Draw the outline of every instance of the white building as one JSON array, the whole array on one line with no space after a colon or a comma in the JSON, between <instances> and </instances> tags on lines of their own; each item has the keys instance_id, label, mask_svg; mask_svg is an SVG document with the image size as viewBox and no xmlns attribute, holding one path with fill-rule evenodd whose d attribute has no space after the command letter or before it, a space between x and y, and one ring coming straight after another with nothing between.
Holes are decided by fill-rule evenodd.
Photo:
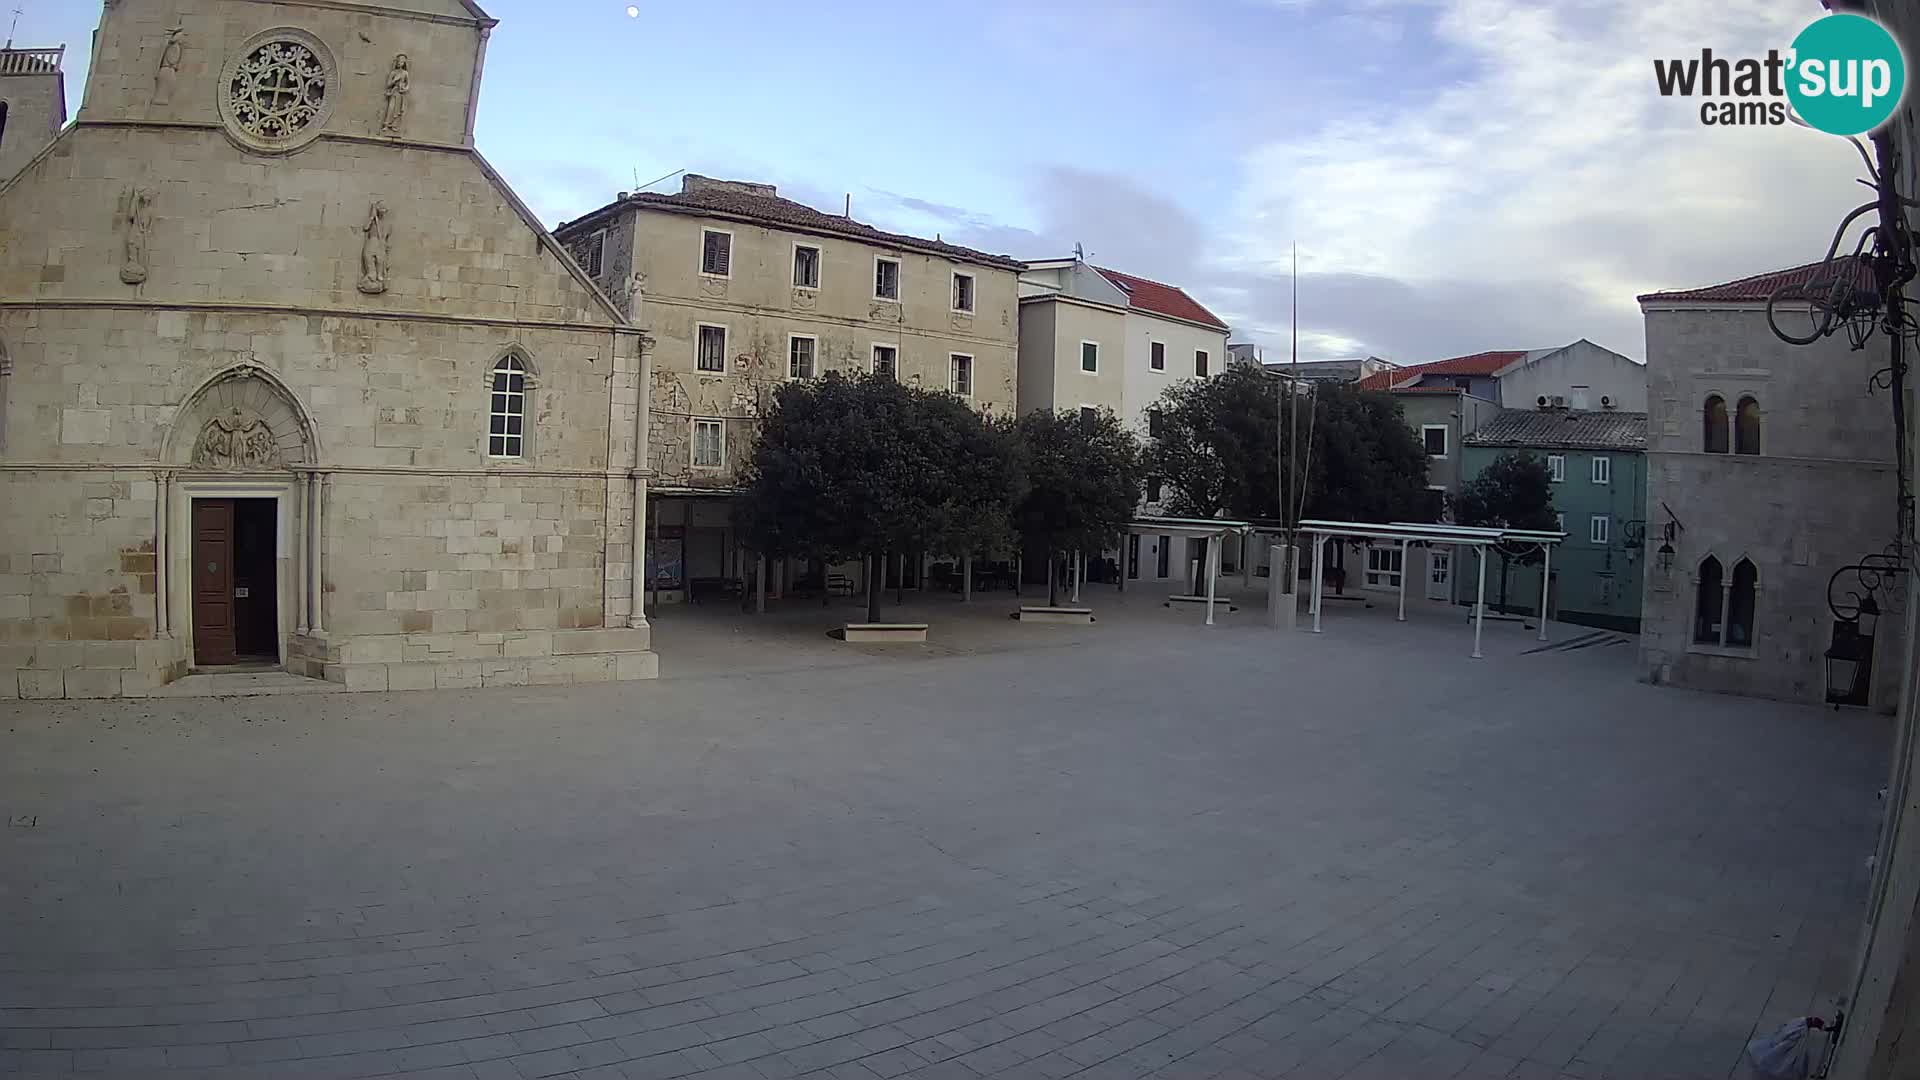
<instances>
[{"instance_id":1,"label":"white building","mask_svg":"<svg viewBox=\"0 0 1920 1080\"><path fill-rule=\"evenodd\" d=\"M1216 375L1227 361L1228 325L1177 286L1091 265L1078 258L1032 261L1021 276L1017 407L1022 413L1036 409L1110 409L1144 438L1151 433L1150 409L1166 390L1182 381ZM1123 561L1128 580L1184 580L1201 541L1152 535L1130 537ZM1150 483L1146 495L1147 512L1158 512L1158 484Z\"/></svg>"}]
</instances>

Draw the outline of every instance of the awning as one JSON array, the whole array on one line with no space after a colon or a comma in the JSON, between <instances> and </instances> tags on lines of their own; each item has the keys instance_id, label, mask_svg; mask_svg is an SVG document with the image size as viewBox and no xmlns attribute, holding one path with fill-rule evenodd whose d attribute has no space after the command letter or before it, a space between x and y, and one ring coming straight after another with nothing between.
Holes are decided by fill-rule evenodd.
<instances>
[{"instance_id":1,"label":"awning","mask_svg":"<svg viewBox=\"0 0 1920 1080\"><path fill-rule=\"evenodd\" d=\"M1488 547L1535 546L1544 554L1539 619L1539 640L1547 641L1547 606L1552 547L1566 540L1564 532L1465 526L1437 523L1371 523L1310 519L1299 522L1298 531L1314 538L1313 591L1311 598L1312 632L1321 633L1322 585L1326 538L1400 545L1402 555L1399 582L1399 621L1405 621L1405 599L1408 570L1404 553L1409 544L1466 546L1474 550L1478 560L1478 584L1473 616L1474 630L1473 658L1482 658L1481 643L1484 616L1486 555Z\"/></svg>"}]
</instances>

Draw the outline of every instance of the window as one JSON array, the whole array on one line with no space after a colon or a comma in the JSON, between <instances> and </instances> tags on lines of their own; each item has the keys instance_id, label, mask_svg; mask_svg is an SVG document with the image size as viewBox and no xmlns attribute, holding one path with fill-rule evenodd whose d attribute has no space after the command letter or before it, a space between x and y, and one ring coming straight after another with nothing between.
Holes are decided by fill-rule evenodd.
<instances>
[{"instance_id":1,"label":"window","mask_svg":"<svg viewBox=\"0 0 1920 1080\"><path fill-rule=\"evenodd\" d=\"M797 288L816 289L820 288L821 260L821 249L815 246L795 243L794 251L792 285Z\"/></svg>"},{"instance_id":2,"label":"window","mask_svg":"<svg viewBox=\"0 0 1920 1080\"><path fill-rule=\"evenodd\" d=\"M975 308L974 292L975 280L973 275L957 272L953 274L952 291L952 311L971 314Z\"/></svg>"},{"instance_id":3,"label":"window","mask_svg":"<svg viewBox=\"0 0 1920 1080\"><path fill-rule=\"evenodd\" d=\"M1575 410L1586 410L1590 408L1590 386L1570 386L1570 407Z\"/></svg>"},{"instance_id":4,"label":"window","mask_svg":"<svg viewBox=\"0 0 1920 1080\"><path fill-rule=\"evenodd\" d=\"M1166 367L1165 352L1165 343L1155 341L1150 344L1150 369L1157 371L1164 371Z\"/></svg>"},{"instance_id":5,"label":"window","mask_svg":"<svg viewBox=\"0 0 1920 1080\"><path fill-rule=\"evenodd\" d=\"M695 419L693 423L692 464L693 468L720 468L724 463L725 428L724 421L716 419Z\"/></svg>"},{"instance_id":6,"label":"window","mask_svg":"<svg viewBox=\"0 0 1920 1080\"><path fill-rule=\"evenodd\" d=\"M872 348L872 370L874 374L897 380L897 346L875 344Z\"/></svg>"},{"instance_id":7,"label":"window","mask_svg":"<svg viewBox=\"0 0 1920 1080\"><path fill-rule=\"evenodd\" d=\"M1555 512L1556 528L1557 531L1564 533L1566 529L1566 518L1563 512Z\"/></svg>"},{"instance_id":8,"label":"window","mask_svg":"<svg viewBox=\"0 0 1920 1080\"><path fill-rule=\"evenodd\" d=\"M898 302L899 298L900 274L900 260L884 257L875 257L874 292L874 299Z\"/></svg>"},{"instance_id":9,"label":"window","mask_svg":"<svg viewBox=\"0 0 1920 1080\"><path fill-rule=\"evenodd\" d=\"M1697 600L1693 639L1698 644L1719 645L1721 641L1724 594L1721 563L1711 555L1700 563L1697 579Z\"/></svg>"},{"instance_id":10,"label":"window","mask_svg":"<svg viewBox=\"0 0 1920 1080\"><path fill-rule=\"evenodd\" d=\"M727 331L724 326L709 324L697 324L696 371L722 373L726 370Z\"/></svg>"},{"instance_id":11,"label":"window","mask_svg":"<svg viewBox=\"0 0 1920 1080\"><path fill-rule=\"evenodd\" d=\"M1743 558L1735 564L1727 601L1726 634L1725 644L1730 647L1747 648L1753 646L1753 637L1757 587L1757 570L1749 560Z\"/></svg>"},{"instance_id":12,"label":"window","mask_svg":"<svg viewBox=\"0 0 1920 1080\"><path fill-rule=\"evenodd\" d=\"M1705 402L1703 410L1704 433L1703 438L1703 448L1706 453L1727 453L1729 449L1729 432L1728 413L1724 399L1718 395L1710 395Z\"/></svg>"},{"instance_id":13,"label":"window","mask_svg":"<svg viewBox=\"0 0 1920 1080\"><path fill-rule=\"evenodd\" d=\"M1200 377L1207 377L1209 373L1209 354L1203 350L1196 350L1195 357L1195 376Z\"/></svg>"},{"instance_id":14,"label":"window","mask_svg":"<svg viewBox=\"0 0 1920 1080\"><path fill-rule=\"evenodd\" d=\"M950 354L950 390L961 397L970 397L973 392L973 384L972 371L973 357L966 354Z\"/></svg>"},{"instance_id":15,"label":"window","mask_svg":"<svg viewBox=\"0 0 1920 1080\"><path fill-rule=\"evenodd\" d=\"M1092 406L1081 406L1079 410L1080 419L1083 425L1090 425L1098 422L1100 414L1099 408Z\"/></svg>"},{"instance_id":16,"label":"window","mask_svg":"<svg viewBox=\"0 0 1920 1080\"><path fill-rule=\"evenodd\" d=\"M1551 482L1562 482L1565 478L1565 455L1549 455L1547 460L1550 478Z\"/></svg>"},{"instance_id":17,"label":"window","mask_svg":"<svg viewBox=\"0 0 1920 1080\"><path fill-rule=\"evenodd\" d=\"M816 340L813 336L790 335L789 356L789 379L811 379L815 373Z\"/></svg>"},{"instance_id":18,"label":"window","mask_svg":"<svg viewBox=\"0 0 1920 1080\"><path fill-rule=\"evenodd\" d=\"M1444 425L1422 425L1422 436L1426 454L1430 457L1445 459L1448 455L1448 427Z\"/></svg>"},{"instance_id":19,"label":"window","mask_svg":"<svg viewBox=\"0 0 1920 1080\"><path fill-rule=\"evenodd\" d=\"M1164 430L1164 421L1163 414L1157 409L1152 409L1147 412L1148 433L1151 438L1160 438Z\"/></svg>"},{"instance_id":20,"label":"window","mask_svg":"<svg viewBox=\"0 0 1920 1080\"><path fill-rule=\"evenodd\" d=\"M598 279L602 274L605 236L606 230L602 229L576 241L569 249L570 253L589 277Z\"/></svg>"},{"instance_id":21,"label":"window","mask_svg":"<svg viewBox=\"0 0 1920 1080\"><path fill-rule=\"evenodd\" d=\"M1758 455L1760 451L1760 418L1757 400L1749 396L1740 398L1736 409L1734 424L1734 453L1744 455Z\"/></svg>"},{"instance_id":22,"label":"window","mask_svg":"<svg viewBox=\"0 0 1920 1080\"><path fill-rule=\"evenodd\" d=\"M732 234L723 230L702 229L701 273L705 275L726 278L730 276Z\"/></svg>"},{"instance_id":23,"label":"window","mask_svg":"<svg viewBox=\"0 0 1920 1080\"><path fill-rule=\"evenodd\" d=\"M4 452L7 445L7 412L12 371L12 364L4 342L0 340L0 452ZM4 103L0 103L0 115L3 115Z\"/></svg>"},{"instance_id":24,"label":"window","mask_svg":"<svg viewBox=\"0 0 1920 1080\"><path fill-rule=\"evenodd\" d=\"M8 106L6 102L0 100L0 141L4 140Z\"/></svg>"},{"instance_id":25,"label":"window","mask_svg":"<svg viewBox=\"0 0 1920 1080\"><path fill-rule=\"evenodd\" d=\"M1604 456L1597 456L1591 459L1591 483L1605 485L1610 484L1610 457Z\"/></svg>"},{"instance_id":26,"label":"window","mask_svg":"<svg viewBox=\"0 0 1920 1080\"><path fill-rule=\"evenodd\" d=\"M1148 502L1155 503L1161 501L1162 493L1162 481L1159 477L1149 476L1146 482L1146 498ZM1160 574L1164 577L1164 568Z\"/></svg>"},{"instance_id":27,"label":"window","mask_svg":"<svg viewBox=\"0 0 1920 1080\"><path fill-rule=\"evenodd\" d=\"M1754 644L1757 601L1757 567L1748 559L1742 558L1734 566L1730 582L1724 579L1722 566L1715 557L1709 556L1701 562L1697 578L1697 595L1693 637L1694 644L1749 650Z\"/></svg>"},{"instance_id":28,"label":"window","mask_svg":"<svg viewBox=\"0 0 1920 1080\"><path fill-rule=\"evenodd\" d=\"M1368 546L1365 584L1395 587L1399 585L1403 568L1401 548L1397 547Z\"/></svg>"},{"instance_id":29,"label":"window","mask_svg":"<svg viewBox=\"0 0 1920 1080\"><path fill-rule=\"evenodd\" d=\"M1156 562L1156 577L1163 579L1169 576L1171 537L1163 535L1158 538Z\"/></svg>"},{"instance_id":30,"label":"window","mask_svg":"<svg viewBox=\"0 0 1920 1080\"><path fill-rule=\"evenodd\" d=\"M1099 344L1091 341L1081 341L1081 370L1086 373L1097 373L1099 365Z\"/></svg>"},{"instance_id":31,"label":"window","mask_svg":"<svg viewBox=\"0 0 1920 1080\"><path fill-rule=\"evenodd\" d=\"M1609 543L1610 533L1610 515L1598 514L1590 516L1589 543L1603 547Z\"/></svg>"},{"instance_id":32,"label":"window","mask_svg":"<svg viewBox=\"0 0 1920 1080\"><path fill-rule=\"evenodd\" d=\"M517 356L510 354L497 361L492 374L488 453L490 458L519 458L523 456L526 382L526 368Z\"/></svg>"}]
</instances>

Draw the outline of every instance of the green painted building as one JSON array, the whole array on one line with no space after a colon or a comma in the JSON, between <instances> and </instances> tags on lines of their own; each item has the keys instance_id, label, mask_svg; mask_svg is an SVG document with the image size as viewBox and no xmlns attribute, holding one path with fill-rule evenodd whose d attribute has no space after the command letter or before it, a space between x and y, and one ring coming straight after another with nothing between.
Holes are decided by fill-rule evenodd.
<instances>
[{"instance_id":1,"label":"green painted building","mask_svg":"<svg viewBox=\"0 0 1920 1080\"><path fill-rule=\"evenodd\" d=\"M1489 419L1462 440L1462 478L1475 478L1500 455L1523 450L1545 459L1553 477L1553 506L1568 537L1553 553L1548 603L1552 619L1633 633L1639 631L1645 547L1647 415L1643 413L1549 409L1505 411ZM1541 566L1515 566L1509 572L1506 610L1533 614L1538 606ZM1487 594L1490 605L1498 603L1498 560L1489 557ZM1456 574L1455 600L1471 604L1474 582Z\"/></svg>"}]
</instances>

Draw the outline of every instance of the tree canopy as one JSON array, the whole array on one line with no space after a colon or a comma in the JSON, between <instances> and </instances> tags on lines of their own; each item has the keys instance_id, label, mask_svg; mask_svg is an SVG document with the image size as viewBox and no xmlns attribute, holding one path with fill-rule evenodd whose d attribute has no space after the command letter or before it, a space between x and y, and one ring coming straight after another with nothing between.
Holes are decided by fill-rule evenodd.
<instances>
[{"instance_id":1,"label":"tree canopy","mask_svg":"<svg viewBox=\"0 0 1920 1080\"><path fill-rule=\"evenodd\" d=\"M744 496L737 505L736 522L749 546L765 554L840 560L914 550L968 551L1003 543L1009 531L1011 509L1025 491L1019 448L1004 424L987 421L954 395L906 386L884 375L853 378L831 371L820 379L791 381L778 388L743 479ZM880 589L870 589L870 615L876 618Z\"/></svg>"},{"instance_id":2,"label":"tree canopy","mask_svg":"<svg viewBox=\"0 0 1920 1080\"><path fill-rule=\"evenodd\" d=\"M1559 528L1552 501L1551 469L1543 459L1524 450L1502 453L1475 477L1466 483L1453 501L1453 516L1460 525L1542 531L1551 531ZM1540 549L1532 544L1513 549L1497 544L1494 549L1501 559L1499 606L1507 607L1508 572L1512 563L1529 565L1540 560Z\"/></svg>"},{"instance_id":3,"label":"tree canopy","mask_svg":"<svg viewBox=\"0 0 1920 1080\"><path fill-rule=\"evenodd\" d=\"M1026 542L1044 547L1051 557L1054 552L1077 550L1101 552L1131 519L1141 492L1141 452L1137 439L1109 409L1092 412L1036 410L1021 417L1016 425L1026 467L1027 491L1014 508L1014 527Z\"/></svg>"},{"instance_id":4,"label":"tree canopy","mask_svg":"<svg viewBox=\"0 0 1920 1080\"><path fill-rule=\"evenodd\" d=\"M1319 383L1297 404L1301 438L1292 438L1292 417L1281 418L1278 379L1250 365L1233 365L1212 379L1182 381L1167 389L1155 407L1159 414L1146 454L1146 470L1170 485L1170 510L1183 516L1279 519L1279 464L1296 441L1307 465L1303 517L1382 521L1433 520L1440 510L1426 484L1426 452L1389 395L1340 383Z\"/></svg>"}]
</instances>

